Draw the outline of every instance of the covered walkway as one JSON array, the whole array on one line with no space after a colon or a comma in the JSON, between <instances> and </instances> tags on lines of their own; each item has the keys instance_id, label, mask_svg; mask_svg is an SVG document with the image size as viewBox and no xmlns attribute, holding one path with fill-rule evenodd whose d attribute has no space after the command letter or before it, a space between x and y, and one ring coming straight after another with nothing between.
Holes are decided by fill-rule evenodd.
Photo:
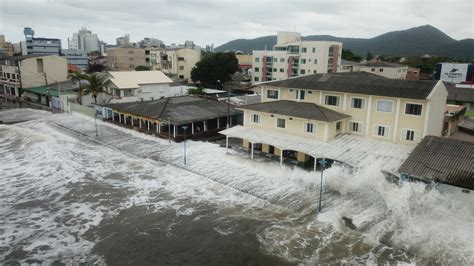
<instances>
[{"instance_id":1,"label":"covered walkway","mask_svg":"<svg viewBox=\"0 0 474 266\"><path fill-rule=\"evenodd\" d=\"M280 164L283 164L284 151L296 151L315 158L325 158L344 163L354 167L361 167L363 163L366 163L368 158L382 158L386 163L386 171L396 171L413 149L413 146L398 144L347 134L339 136L329 142L325 142L299 137L289 135L266 130L240 126L236 126L219 132L226 136L226 144L227 148L229 138L239 138L250 143L250 150L252 160L254 156L254 148L256 144L261 144L273 146L275 154L280 156Z\"/></svg>"}]
</instances>

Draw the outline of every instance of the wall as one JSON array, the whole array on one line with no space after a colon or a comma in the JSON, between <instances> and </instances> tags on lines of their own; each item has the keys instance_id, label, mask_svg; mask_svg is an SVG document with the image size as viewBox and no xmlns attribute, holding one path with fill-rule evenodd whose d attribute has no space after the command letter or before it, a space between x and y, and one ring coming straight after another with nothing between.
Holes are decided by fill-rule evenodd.
<instances>
[{"instance_id":1,"label":"wall","mask_svg":"<svg viewBox=\"0 0 474 266\"><path fill-rule=\"evenodd\" d=\"M403 67L386 67L366 66L356 66L353 71L361 71L370 73L392 79L406 79L408 67L407 66ZM373 68L376 71L372 71ZM383 70L382 72L379 70Z\"/></svg>"},{"instance_id":2,"label":"wall","mask_svg":"<svg viewBox=\"0 0 474 266\"><path fill-rule=\"evenodd\" d=\"M428 97L429 101L429 108L427 108L428 116L425 123L427 124L425 135L441 136L443 125L444 116L447 97L448 93L444 84L442 81L439 81L432 92Z\"/></svg>"},{"instance_id":3,"label":"wall","mask_svg":"<svg viewBox=\"0 0 474 266\"><path fill-rule=\"evenodd\" d=\"M135 48L114 48L116 49L111 49L107 51L107 55L108 61L107 65L110 70L119 71L125 71L134 70L136 66L143 65L147 65L146 60L145 53L145 49Z\"/></svg>"},{"instance_id":4,"label":"wall","mask_svg":"<svg viewBox=\"0 0 474 266\"><path fill-rule=\"evenodd\" d=\"M49 55L51 56L36 57L25 59L20 63L21 77L22 83L22 87L27 88L34 87L67 80L67 59L54 55ZM43 73L39 72L37 66L37 60L42 58L43 64Z\"/></svg>"}]
</instances>

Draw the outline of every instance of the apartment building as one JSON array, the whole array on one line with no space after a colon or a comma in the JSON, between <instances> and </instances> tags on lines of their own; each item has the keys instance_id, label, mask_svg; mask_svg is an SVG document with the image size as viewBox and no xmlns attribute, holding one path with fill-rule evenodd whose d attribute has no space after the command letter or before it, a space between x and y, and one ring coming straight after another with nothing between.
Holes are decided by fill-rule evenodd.
<instances>
[{"instance_id":1,"label":"apartment building","mask_svg":"<svg viewBox=\"0 0 474 266\"><path fill-rule=\"evenodd\" d=\"M38 54L45 55L43 54L57 55L61 55L61 40L54 38L45 38L41 37L41 38L34 37L34 29L26 27L24 29L25 41L21 42L22 55Z\"/></svg>"},{"instance_id":2,"label":"apartment building","mask_svg":"<svg viewBox=\"0 0 474 266\"><path fill-rule=\"evenodd\" d=\"M392 79L406 79L407 74L408 70L408 66L399 64L384 62L368 62L362 63L357 65L354 69L354 71L361 71L376 74L376 75Z\"/></svg>"},{"instance_id":3,"label":"apartment building","mask_svg":"<svg viewBox=\"0 0 474 266\"><path fill-rule=\"evenodd\" d=\"M0 95L1 97L13 100L18 100L18 98L21 94L20 88L29 88L67 80L67 59L54 55L27 55L25 56L17 56L0 58Z\"/></svg>"},{"instance_id":4,"label":"apartment building","mask_svg":"<svg viewBox=\"0 0 474 266\"><path fill-rule=\"evenodd\" d=\"M82 29L77 32L79 33L73 33L73 35L71 39L68 38L68 48L72 50L83 50L87 52L85 53L90 53L94 51L101 51L98 36L85 28L80 28Z\"/></svg>"},{"instance_id":5,"label":"apartment building","mask_svg":"<svg viewBox=\"0 0 474 266\"><path fill-rule=\"evenodd\" d=\"M76 66L82 71L86 71L89 65L89 58L86 51L85 50L67 49L62 49L61 52L61 56L65 57L67 60L69 65L70 64Z\"/></svg>"},{"instance_id":6,"label":"apartment building","mask_svg":"<svg viewBox=\"0 0 474 266\"><path fill-rule=\"evenodd\" d=\"M127 71L134 70L136 66L142 65L146 66L149 60L149 50L137 48L123 47L119 47L121 48L116 48L107 50L107 58L108 60L107 65L109 70L118 71Z\"/></svg>"},{"instance_id":7,"label":"apartment building","mask_svg":"<svg viewBox=\"0 0 474 266\"><path fill-rule=\"evenodd\" d=\"M337 72L341 61L342 46L342 42L320 41L302 41L300 33L290 32L278 32L277 37L277 44L270 50L265 50L253 51L252 69L253 77L252 81L253 83L284 79L291 77L320 73L326 73Z\"/></svg>"},{"instance_id":8,"label":"apartment building","mask_svg":"<svg viewBox=\"0 0 474 266\"><path fill-rule=\"evenodd\" d=\"M199 49L187 48L170 48L166 49L150 50L150 64L154 70L160 70L167 75L174 78L180 79L184 79L191 80L191 70L201 58L201 52Z\"/></svg>"},{"instance_id":9,"label":"apartment building","mask_svg":"<svg viewBox=\"0 0 474 266\"><path fill-rule=\"evenodd\" d=\"M13 50L13 46L11 42L7 42L5 39L5 35L0 34L0 56L13 56L14 51Z\"/></svg>"}]
</instances>

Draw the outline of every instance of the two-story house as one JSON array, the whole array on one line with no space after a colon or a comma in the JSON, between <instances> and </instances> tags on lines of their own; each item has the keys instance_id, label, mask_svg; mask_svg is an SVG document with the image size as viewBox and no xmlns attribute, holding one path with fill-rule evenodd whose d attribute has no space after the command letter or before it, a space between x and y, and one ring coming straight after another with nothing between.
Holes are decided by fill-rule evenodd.
<instances>
[{"instance_id":1,"label":"two-story house","mask_svg":"<svg viewBox=\"0 0 474 266\"><path fill-rule=\"evenodd\" d=\"M443 82L437 81L418 81L389 79L365 72L350 72L348 73L337 73L317 74L262 83L258 88L261 92L262 102L240 107L244 112L244 122L241 136L245 148L251 146L245 136L250 136L252 131L265 135L269 140L275 137L288 139L285 143L291 143L293 138L309 140L307 147L312 141L330 143L341 136L348 134L358 136L362 139L369 139L398 144L416 145L427 135L441 136L447 92ZM273 148L268 146L263 139L261 150L279 155ZM300 150L297 156L297 160L304 160L304 155ZM296 150L290 146L282 148Z\"/></svg>"}]
</instances>

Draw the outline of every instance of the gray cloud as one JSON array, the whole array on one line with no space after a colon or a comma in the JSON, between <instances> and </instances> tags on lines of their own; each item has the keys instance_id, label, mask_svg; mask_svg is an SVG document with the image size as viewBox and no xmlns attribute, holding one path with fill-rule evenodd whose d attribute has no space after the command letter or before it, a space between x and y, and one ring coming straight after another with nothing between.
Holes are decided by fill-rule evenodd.
<instances>
[{"instance_id":1,"label":"gray cloud","mask_svg":"<svg viewBox=\"0 0 474 266\"><path fill-rule=\"evenodd\" d=\"M138 41L145 37L156 37L168 43L181 43L187 40L193 40L200 45L213 44L218 45L236 38L251 38L267 35L271 35L280 30L296 30L304 35L327 34L342 37L372 37L389 31L400 30L420 25L431 24L456 39L474 38L474 1L470 0L445 1L441 0L359 1L295 0L290 1L264 0L156 0L144 1L122 0L84 0L80 1L60 0L1 0L0 5L0 31L8 40L16 42L23 40L22 29L28 26L33 27L37 36L62 38L63 46L67 46L67 38L82 27L86 27L99 35L99 38L109 43L115 43L115 38L130 32L132 41Z\"/></svg>"}]
</instances>

